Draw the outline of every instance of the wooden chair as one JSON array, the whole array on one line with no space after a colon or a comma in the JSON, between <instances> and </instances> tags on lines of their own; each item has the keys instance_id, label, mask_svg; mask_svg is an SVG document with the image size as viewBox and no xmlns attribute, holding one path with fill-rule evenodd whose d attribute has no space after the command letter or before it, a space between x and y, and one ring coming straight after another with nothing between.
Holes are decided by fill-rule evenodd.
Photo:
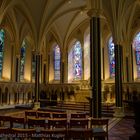
<instances>
[{"instance_id":1,"label":"wooden chair","mask_svg":"<svg viewBox=\"0 0 140 140\"><path fill-rule=\"evenodd\" d=\"M86 114L84 113L72 113L71 116L71 118L86 118Z\"/></svg>"},{"instance_id":2,"label":"wooden chair","mask_svg":"<svg viewBox=\"0 0 140 140\"><path fill-rule=\"evenodd\" d=\"M14 128L12 127L18 128L25 128L26 123L25 122L25 118L23 117L16 117L14 116L10 118L10 128ZM23 126L24 127L22 127L22 126Z\"/></svg>"},{"instance_id":3,"label":"wooden chair","mask_svg":"<svg viewBox=\"0 0 140 140\"><path fill-rule=\"evenodd\" d=\"M37 114L35 110L27 110L25 111L25 115L26 121L28 116L35 117L36 119L37 115Z\"/></svg>"},{"instance_id":4,"label":"wooden chair","mask_svg":"<svg viewBox=\"0 0 140 140\"><path fill-rule=\"evenodd\" d=\"M11 117L10 116L6 116L0 115L0 126L5 127L3 126L8 127L10 128L10 121Z\"/></svg>"},{"instance_id":5,"label":"wooden chair","mask_svg":"<svg viewBox=\"0 0 140 140\"><path fill-rule=\"evenodd\" d=\"M45 135L43 136L48 136L51 140L54 139L62 139L60 140L64 139L64 140L68 138L66 138L67 136L67 119L57 118L51 118L53 119L49 119L48 121L50 128L49 126L50 129L41 130L41 134Z\"/></svg>"},{"instance_id":6,"label":"wooden chair","mask_svg":"<svg viewBox=\"0 0 140 140\"><path fill-rule=\"evenodd\" d=\"M37 111L37 117L40 118L51 118L51 116L50 112Z\"/></svg>"},{"instance_id":7,"label":"wooden chair","mask_svg":"<svg viewBox=\"0 0 140 140\"><path fill-rule=\"evenodd\" d=\"M67 118L67 114L65 113L52 113L52 118Z\"/></svg>"},{"instance_id":8,"label":"wooden chair","mask_svg":"<svg viewBox=\"0 0 140 140\"><path fill-rule=\"evenodd\" d=\"M46 120L43 118L32 118L31 117L27 118L28 129L29 128L31 128L40 129L41 127L46 128L48 127L48 120ZM39 131L38 129L37 131Z\"/></svg>"},{"instance_id":9,"label":"wooden chair","mask_svg":"<svg viewBox=\"0 0 140 140\"><path fill-rule=\"evenodd\" d=\"M107 139L108 140L108 125L109 119L95 118L91 118L90 122L90 126L92 129L92 138L93 136L96 140L96 138L98 139L101 138L99 139L103 140Z\"/></svg>"},{"instance_id":10,"label":"wooden chair","mask_svg":"<svg viewBox=\"0 0 140 140\"><path fill-rule=\"evenodd\" d=\"M53 119L49 119L48 122L50 126L50 128L54 129L57 128L66 128L67 130L67 119L65 118L51 118Z\"/></svg>"},{"instance_id":11,"label":"wooden chair","mask_svg":"<svg viewBox=\"0 0 140 140\"><path fill-rule=\"evenodd\" d=\"M89 140L89 139L91 136L91 129L88 128L88 121L90 120L81 118L77 118L75 119L70 119L70 122L68 130L68 138L83 140Z\"/></svg>"}]
</instances>

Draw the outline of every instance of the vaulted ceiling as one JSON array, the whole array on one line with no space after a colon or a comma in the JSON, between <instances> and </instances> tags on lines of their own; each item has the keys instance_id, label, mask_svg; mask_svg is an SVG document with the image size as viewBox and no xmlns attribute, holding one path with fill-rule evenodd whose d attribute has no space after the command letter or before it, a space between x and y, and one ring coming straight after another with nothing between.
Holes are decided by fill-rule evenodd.
<instances>
[{"instance_id":1,"label":"vaulted ceiling","mask_svg":"<svg viewBox=\"0 0 140 140\"><path fill-rule=\"evenodd\" d=\"M21 42L22 42L23 38L28 35L32 37L35 42L36 46L40 44L46 36L51 30L53 34L59 38L59 41L62 45L69 38L73 31L83 24L89 22L89 18L87 14L87 2L91 1L91 5L93 0L0 0L0 20L1 26L5 26L7 24L11 26L11 31L14 36L16 36L15 40ZM140 13L140 0L98 0L102 2L102 26L104 30L108 29L107 30L113 34L116 40L120 40L125 39L126 34L128 39L133 37L130 34L135 32L139 27ZM103 31L104 33L108 31Z\"/></svg>"}]
</instances>

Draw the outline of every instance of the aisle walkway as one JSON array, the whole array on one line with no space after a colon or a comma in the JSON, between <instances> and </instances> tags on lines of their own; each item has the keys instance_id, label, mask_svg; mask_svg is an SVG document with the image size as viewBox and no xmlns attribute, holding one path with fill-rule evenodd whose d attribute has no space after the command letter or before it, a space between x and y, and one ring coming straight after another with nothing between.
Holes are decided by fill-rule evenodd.
<instances>
[{"instance_id":1,"label":"aisle walkway","mask_svg":"<svg viewBox=\"0 0 140 140\"><path fill-rule=\"evenodd\" d=\"M125 119L127 118L120 120L116 125L109 129L109 140L129 140L129 136L130 136L135 133L135 131L133 127L134 123L134 120L132 119Z\"/></svg>"}]
</instances>

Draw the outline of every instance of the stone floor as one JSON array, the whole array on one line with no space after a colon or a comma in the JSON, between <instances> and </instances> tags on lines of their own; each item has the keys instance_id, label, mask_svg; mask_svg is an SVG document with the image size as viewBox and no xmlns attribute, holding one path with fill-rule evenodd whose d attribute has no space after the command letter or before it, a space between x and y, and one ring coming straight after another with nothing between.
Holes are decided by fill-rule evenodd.
<instances>
[{"instance_id":1,"label":"stone floor","mask_svg":"<svg viewBox=\"0 0 140 140\"><path fill-rule=\"evenodd\" d=\"M125 119L120 120L118 123L109 130L109 140L129 140L129 137L135 133L135 131L133 127L134 123L134 120L133 119L129 119L125 118Z\"/></svg>"}]
</instances>

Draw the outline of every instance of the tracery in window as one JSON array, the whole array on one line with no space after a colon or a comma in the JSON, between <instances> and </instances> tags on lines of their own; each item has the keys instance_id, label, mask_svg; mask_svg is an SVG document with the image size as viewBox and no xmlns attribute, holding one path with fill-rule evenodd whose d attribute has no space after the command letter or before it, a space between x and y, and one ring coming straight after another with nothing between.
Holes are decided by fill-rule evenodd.
<instances>
[{"instance_id":1,"label":"tracery in window","mask_svg":"<svg viewBox=\"0 0 140 140\"><path fill-rule=\"evenodd\" d=\"M135 50L136 59L137 73L137 78L140 78L140 31L135 37L133 41L133 45Z\"/></svg>"},{"instance_id":2,"label":"tracery in window","mask_svg":"<svg viewBox=\"0 0 140 140\"><path fill-rule=\"evenodd\" d=\"M81 43L78 41L76 41L75 45L74 43L73 54L73 70L74 80L80 80L82 77L82 52Z\"/></svg>"},{"instance_id":3,"label":"tracery in window","mask_svg":"<svg viewBox=\"0 0 140 140\"><path fill-rule=\"evenodd\" d=\"M110 37L109 40L108 44L109 56L109 60L110 72L110 76L112 79L115 75L115 49L112 37Z\"/></svg>"},{"instance_id":4,"label":"tracery in window","mask_svg":"<svg viewBox=\"0 0 140 140\"><path fill-rule=\"evenodd\" d=\"M24 73L25 61L26 49L26 45L25 41L23 41L20 54L20 81L24 80Z\"/></svg>"},{"instance_id":5,"label":"tracery in window","mask_svg":"<svg viewBox=\"0 0 140 140\"><path fill-rule=\"evenodd\" d=\"M0 31L0 79L2 76L3 62L4 48L4 42L5 36L5 32L2 28Z\"/></svg>"},{"instance_id":6,"label":"tracery in window","mask_svg":"<svg viewBox=\"0 0 140 140\"><path fill-rule=\"evenodd\" d=\"M60 80L60 48L57 44L54 48L54 80Z\"/></svg>"}]
</instances>

